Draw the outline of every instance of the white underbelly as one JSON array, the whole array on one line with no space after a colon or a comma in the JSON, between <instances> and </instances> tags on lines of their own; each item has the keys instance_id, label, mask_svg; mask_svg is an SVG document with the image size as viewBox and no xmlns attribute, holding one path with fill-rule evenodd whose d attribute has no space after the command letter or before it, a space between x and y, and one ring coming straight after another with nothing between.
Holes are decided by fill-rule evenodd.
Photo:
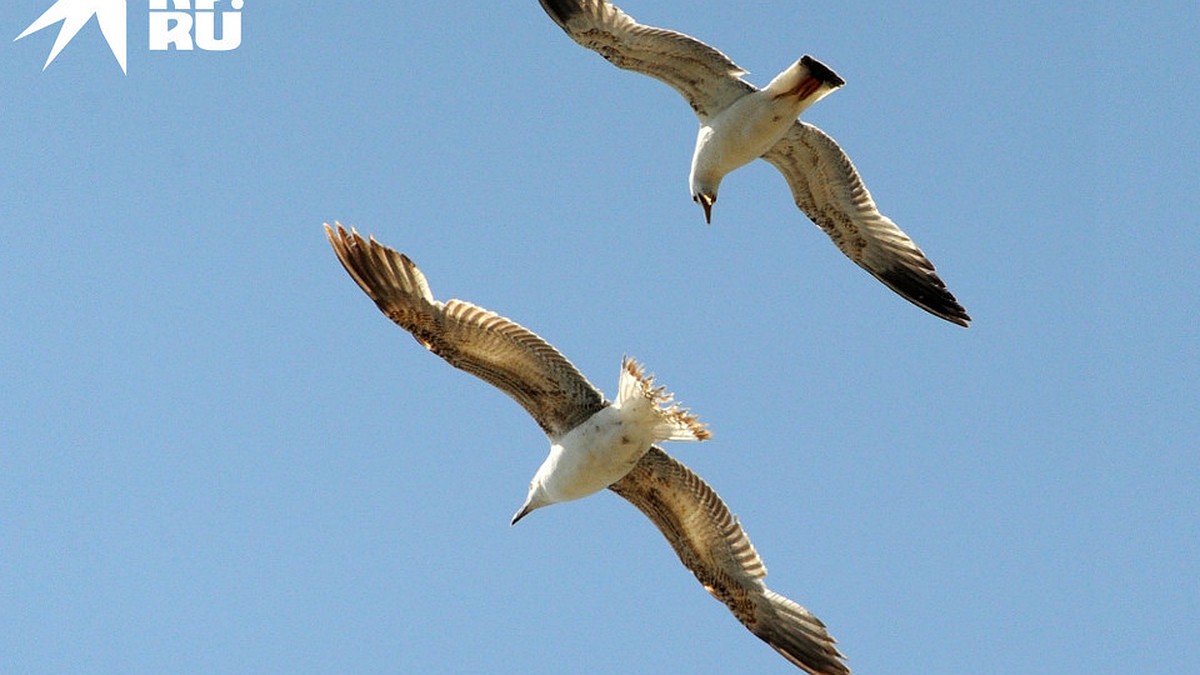
<instances>
[{"instance_id":1,"label":"white underbelly","mask_svg":"<svg viewBox=\"0 0 1200 675\"><path fill-rule=\"evenodd\" d=\"M545 483L548 492L559 501L578 499L604 489L624 476L641 458L649 448L650 440L645 431L622 419L618 411L610 407L599 412L586 422L572 430L552 447L547 462L551 464Z\"/></svg>"},{"instance_id":2,"label":"white underbelly","mask_svg":"<svg viewBox=\"0 0 1200 675\"><path fill-rule=\"evenodd\" d=\"M710 172L720 175L724 175L762 156L785 134L797 117L786 102L765 99L756 93L744 97L703 126L698 137L696 160Z\"/></svg>"}]
</instances>

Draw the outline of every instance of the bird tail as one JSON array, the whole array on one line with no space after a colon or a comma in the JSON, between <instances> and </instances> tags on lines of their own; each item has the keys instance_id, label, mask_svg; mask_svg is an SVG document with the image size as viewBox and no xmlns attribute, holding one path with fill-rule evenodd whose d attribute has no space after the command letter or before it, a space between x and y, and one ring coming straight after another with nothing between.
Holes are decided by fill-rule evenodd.
<instances>
[{"instance_id":1,"label":"bird tail","mask_svg":"<svg viewBox=\"0 0 1200 675\"><path fill-rule=\"evenodd\" d=\"M766 642L790 662L813 675L849 675L850 671L843 661L844 657L836 648L835 641L820 620L805 608L780 594L764 589L764 595L777 620L761 623L758 629L750 628L758 637Z\"/></svg>"},{"instance_id":2,"label":"bird tail","mask_svg":"<svg viewBox=\"0 0 1200 675\"><path fill-rule=\"evenodd\" d=\"M646 374L641 366L627 355L623 360L618 387L617 406L622 407L628 403L642 400L646 402L658 419L653 432L654 437L659 440L688 441L701 441L711 438L711 433L703 423L694 415L673 402L673 395L663 386L654 386L654 376Z\"/></svg>"},{"instance_id":3,"label":"bird tail","mask_svg":"<svg viewBox=\"0 0 1200 675\"><path fill-rule=\"evenodd\" d=\"M774 98L795 97L801 102L801 111L843 85L845 81L832 70L811 56L805 55L778 75L764 88L764 92Z\"/></svg>"}]
</instances>

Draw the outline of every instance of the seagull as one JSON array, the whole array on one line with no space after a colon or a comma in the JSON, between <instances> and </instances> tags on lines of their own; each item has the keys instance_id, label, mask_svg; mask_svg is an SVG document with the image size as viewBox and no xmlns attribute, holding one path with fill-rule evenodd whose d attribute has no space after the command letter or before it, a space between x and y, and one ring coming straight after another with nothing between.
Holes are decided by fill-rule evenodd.
<instances>
[{"instance_id":1,"label":"seagull","mask_svg":"<svg viewBox=\"0 0 1200 675\"><path fill-rule=\"evenodd\" d=\"M622 363L616 402L610 402L555 348L533 332L502 316L462 300L436 301L423 274L407 256L344 227L325 225L326 233L342 265L380 310L424 346L453 366L485 380L516 400L534 419L550 439L551 451L531 482L525 502L512 519L512 525L537 508L586 496L607 487L642 511L666 537L680 559L711 595L726 605L740 622L794 665L814 675L842 675L850 673L823 623L804 607L764 586L765 567L738 520L707 483L655 444L667 440L706 440L711 434L690 412L670 404L672 397L627 356Z\"/></svg>"},{"instance_id":2,"label":"seagull","mask_svg":"<svg viewBox=\"0 0 1200 675\"><path fill-rule=\"evenodd\" d=\"M932 314L966 328L971 317L948 290L925 255L895 223L880 212L848 156L833 139L817 127L796 119L801 112L845 83L834 71L806 54L774 78L761 90L740 77L747 73L722 52L690 36L675 31L641 24L607 0L538 0L545 11L576 43L596 52L615 66L644 74L668 84L687 100L700 122L689 178L692 199L702 207L708 223L724 175L760 157L782 172L797 206L832 239L846 256L904 298Z\"/></svg>"}]
</instances>

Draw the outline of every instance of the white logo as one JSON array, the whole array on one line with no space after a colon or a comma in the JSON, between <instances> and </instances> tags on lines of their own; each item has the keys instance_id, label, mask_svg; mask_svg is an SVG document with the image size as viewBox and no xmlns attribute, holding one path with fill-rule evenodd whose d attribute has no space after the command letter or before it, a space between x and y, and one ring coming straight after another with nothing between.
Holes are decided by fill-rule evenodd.
<instances>
[{"instance_id":1,"label":"white logo","mask_svg":"<svg viewBox=\"0 0 1200 675\"><path fill-rule=\"evenodd\" d=\"M125 0L59 0L53 5L18 36L14 41L41 30L61 21L63 23L43 70L49 66L63 49L88 22L94 14L104 37L123 71L127 73L126 64L126 47L127 29Z\"/></svg>"},{"instance_id":2,"label":"white logo","mask_svg":"<svg viewBox=\"0 0 1200 675\"><path fill-rule=\"evenodd\" d=\"M149 0L149 49L155 51L180 50L230 51L239 47L242 39L241 12L245 0L230 0L231 11L222 11L218 39L216 6L219 0ZM123 71L127 74L127 0L58 0L14 40L18 40L59 22L63 23L43 70L47 68L74 37L95 15L104 37Z\"/></svg>"},{"instance_id":3,"label":"white logo","mask_svg":"<svg viewBox=\"0 0 1200 675\"><path fill-rule=\"evenodd\" d=\"M226 51L236 49L241 43L241 10L244 4L243 0L231 0L232 11L222 12L222 22L221 39L216 38L216 18L215 5L218 0L195 0L195 12L183 11L191 9L189 0L173 0L174 11L167 11L168 0L150 0L149 46L150 50L165 51L172 45L178 50L193 50L193 26L195 47L208 51Z\"/></svg>"}]
</instances>

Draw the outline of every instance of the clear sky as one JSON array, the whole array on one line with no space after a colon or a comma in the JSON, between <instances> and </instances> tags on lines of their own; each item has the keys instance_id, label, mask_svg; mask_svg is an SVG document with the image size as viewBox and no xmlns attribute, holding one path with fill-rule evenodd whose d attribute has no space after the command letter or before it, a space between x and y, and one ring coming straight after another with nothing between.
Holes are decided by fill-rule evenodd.
<instances>
[{"instance_id":1,"label":"clear sky","mask_svg":"<svg viewBox=\"0 0 1200 675\"><path fill-rule=\"evenodd\" d=\"M761 85L805 52L829 64L849 83L804 114L849 151L881 208L918 242L975 321L966 331L917 310L851 264L795 209L777 172L761 161L728 177L709 227L686 187L696 123L684 101L659 82L617 69L570 41L535 3L244 3L242 46L230 52L149 51L146 3L128 3L128 75L123 74L93 19L43 73L57 26L13 42L51 0L16 0L0 8L0 670L15 672L793 672L701 589L646 518L608 491L507 524L548 446L537 425L509 398L428 353L380 314L337 264L320 225L338 219L412 256L440 298L463 298L510 316L554 342L596 385L613 394L622 354L635 355L714 430L712 442L667 447L715 487L741 519L769 569L768 585L815 611L859 673L1182 673L1200 669L1200 242L1198 221L1200 11L1194 2L1159 3L1151 14L1126 3L984 3L625 1L638 20L685 31L723 49Z\"/></svg>"}]
</instances>

